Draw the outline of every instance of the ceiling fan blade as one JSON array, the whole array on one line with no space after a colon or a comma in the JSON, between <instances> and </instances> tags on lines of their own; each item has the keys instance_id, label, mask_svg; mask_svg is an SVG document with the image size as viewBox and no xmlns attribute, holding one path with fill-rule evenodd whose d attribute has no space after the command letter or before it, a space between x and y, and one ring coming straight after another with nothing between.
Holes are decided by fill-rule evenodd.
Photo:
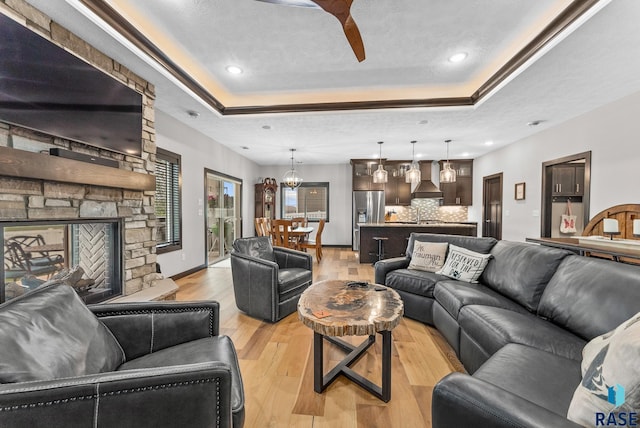
<instances>
[{"instance_id":1,"label":"ceiling fan blade","mask_svg":"<svg viewBox=\"0 0 640 428\"><path fill-rule=\"evenodd\" d=\"M365 59L365 48L358 28L350 13L350 10L353 0L311 0L328 13L336 17L340 22L342 24L345 35L358 61L361 62Z\"/></svg>"},{"instance_id":2,"label":"ceiling fan blade","mask_svg":"<svg viewBox=\"0 0 640 428\"><path fill-rule=\"evenodd\" d=\"M365 50L362 38L358 28L356 24L350 16L347 21L343 26L343 29L347 39L349 42L355 55L359 62L361 62L366 59L365 54Z\"/></svg>"},{"instance_id":3,"label":"ceiling fan blade","mask_svg":"<svg viewBox=\"0 0 640 428\"><path fill-rule=\"evenodd\" d=\"M290 6L304 7L313 8L319 8L319 6L311 0L256 0L262 2Z\"/></svg>"}]
</instances>

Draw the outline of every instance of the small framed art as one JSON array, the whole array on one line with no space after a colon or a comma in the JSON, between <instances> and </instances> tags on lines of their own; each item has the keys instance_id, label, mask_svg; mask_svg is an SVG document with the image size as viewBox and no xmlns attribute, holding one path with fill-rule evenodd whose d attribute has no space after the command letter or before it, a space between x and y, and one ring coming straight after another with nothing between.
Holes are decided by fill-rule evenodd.
<instances>
[{"instance_id":1,"label":"small framed art","mask_svg":"<svg viewBox=\"0 0 640 428\"><path fill-rule=\"evenodd\" d=\"M523 183L516 183L515 186L515 200L524 200L525 198L525 182L521 182Z\"/></svg>"}]
</instances>

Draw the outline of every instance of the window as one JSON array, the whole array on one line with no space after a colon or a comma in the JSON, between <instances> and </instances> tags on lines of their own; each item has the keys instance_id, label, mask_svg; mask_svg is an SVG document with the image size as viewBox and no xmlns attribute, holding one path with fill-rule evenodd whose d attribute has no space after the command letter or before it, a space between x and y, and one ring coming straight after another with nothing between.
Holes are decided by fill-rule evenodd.
<instances>
[{"instance_id":1,"label":"window","mask_svg":"<svg viewBox=\"0 0 640 428\"><path fill-rule=\"evenodd\" d=\"M157 253L163 253L182 249L181 234L181 156L159 148L158 147L156 159L156 193L155 200Z\"/></svg>"},{"instance_id":2,"label":"window","mask_svg":"<svg viewBox=\"0 0 640 428\"><path fill-rule=\"evenodd\" d=\"M292 189L283 185L281 188L281 217L287 219L297 217L305 217L311 222L317 222L322 219L329 221L329 182L302 183L298 188Z\"/></svg>"}]
</instances>

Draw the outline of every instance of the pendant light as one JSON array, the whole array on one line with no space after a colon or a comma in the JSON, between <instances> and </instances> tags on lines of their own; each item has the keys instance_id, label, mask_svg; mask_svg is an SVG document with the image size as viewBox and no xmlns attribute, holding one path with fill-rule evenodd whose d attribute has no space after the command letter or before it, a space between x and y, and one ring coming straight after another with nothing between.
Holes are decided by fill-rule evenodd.
<instances>
[{"instance_id":1,"label":"pendant light","mask_svg":"<svg viewBox=\"0 0 640 428\"><path fill-rule=\"evenodd\" d=\"M381 141L382 142L378 142L378 143L380 147L380 152L378 169L373 173L373 183L387 183L388 179L388 174L386 170L384 170L384 168L382 164L381 149L383 142Z\"/></svg>"},{"instance_id":2,"label":"pendant light","mask_svg":"<svg viewBox=\"0 0 640 428\"><path fill-rule=\"evenodd\" d=\"M289 149L291 152L291 169L287 171L284 175L282 180L284 186L294 189L298 187L302 184L303 179L296 173L294 166L294 153L297 149Z\"/></svg>"},{"instance_id":3,"label":"pendant light","mask_svg":"<svg viewBox=\"0 0 640 428\"><path fill-rule=\"evenodd\" d=\"M451 168L451 164L449 161L449 144L452 140L444 140L447 145L447 160L443 164L443 168L440 172L440 183L452 183L456 182L457 174L455 170Z\"/></svg>"},{"instance_id":4,"label":"pendant light","mask_svg":"<svg viewBox=\"0 0 640 428\"><path fill-rule=\"evenodd\" d=\"M413 184L419 183L421 180L421 174L420 167L418 163L415 159L415 145L417 141L411 141L412 147L412 161L411 165L409 169L405 175L405 182Z\"/></svg>"}]
</instances>

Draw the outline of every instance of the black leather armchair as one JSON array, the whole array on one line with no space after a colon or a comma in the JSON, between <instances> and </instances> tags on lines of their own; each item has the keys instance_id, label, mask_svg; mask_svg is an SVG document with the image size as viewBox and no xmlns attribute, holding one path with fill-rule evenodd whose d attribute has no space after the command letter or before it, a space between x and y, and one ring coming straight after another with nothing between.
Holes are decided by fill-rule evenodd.
<instances>
[{"instance_id":1,"label":"black leather armchair","mask_svg":"<svg viewBox=\"0 0 640 428\"><path fill-rule=\"evenodd\" d=\"M228 337L219 335L219 307L217 302L155 302L99 305L87 309L71 287L59 283L44 286L0 306L0 426L19 428L60 427L68 428L94 426L119 428L132 427L242 427L244 420L244 393L234 345Z\"/></svg>"},{"instance_id":2,"label":"black leather armchair","mask_svg":"<svg viewBox=\"0 0 640 428\"><path fill-rule=\"evenodd\" d=\"M312 282L312 256L306 253L282 247L273 247L269 237L238 238L234 243L231 255L231 264L235 297L237 308L255 318L276 322L297 310L297 303L301 294Z\"/></svg>"}]
</instances>

